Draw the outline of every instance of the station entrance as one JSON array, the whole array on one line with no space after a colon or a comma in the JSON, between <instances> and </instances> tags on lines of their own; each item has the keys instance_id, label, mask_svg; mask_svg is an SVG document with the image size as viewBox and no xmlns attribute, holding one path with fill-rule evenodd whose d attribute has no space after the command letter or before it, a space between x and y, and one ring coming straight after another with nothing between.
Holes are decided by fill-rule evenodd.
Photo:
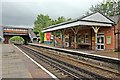
<instances>
[{"instance_id":1,"label":"station entrance","mask_svg":"<svg viewBox=\"0 0 120 80\"><path fill-rule=\"evenodd\" d=\"M97 37L97 50L104 50L104 34L98 34Z\"/></svg>"}]
</instances>

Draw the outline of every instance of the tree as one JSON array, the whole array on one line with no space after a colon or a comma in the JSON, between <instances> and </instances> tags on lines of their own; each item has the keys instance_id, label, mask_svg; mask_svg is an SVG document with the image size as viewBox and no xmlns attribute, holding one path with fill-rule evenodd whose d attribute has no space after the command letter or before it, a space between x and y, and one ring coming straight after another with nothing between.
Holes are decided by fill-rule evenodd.
<instances>
[{"instance_id":1,"label":"tree","mask_svg":"<svg viewBox=\"0 0 120 80\"><path fill-rule=\"evenodd\" d=\"M21 37L19 36L13 36L12 39L11 37L9 41L12 43L17 44L24 44L25 40Z\"/></svg>"},{"instance_id":2,"label":"tree","mask_svg":"<svg viewBox=\"0 0 120 80\"><path fill-rule=\"evenodd\" d=\"M34 28L33 31L36 35L39 34L39 30L36 29L38 28Z\"/></svg>"},{"instance_id":3,"label":"tree","mask_svg":"<svg viewBox=\"0 0 120 80\"><path fill-rule=\"evenodd\" d=\"M36 21L35 19L34 26L35 26L33 30L34 32L38 32L39 33L42 29L47 27L51 25L52 23L52 22L51 18L47 15L40 14L39 16L38 14Z\"/></svg>"},{"instance_id":4,"label":"tree","mask_svg":"<svg viewBox=\"0 0 120 80\"><path fill-rule=\"evenodd\" d=\"M57 18L57 19L54 20L52 19L47 15L46 15L41 14L37 16L37 18L34 23L34 27L33 31L36 35L37 34L43 30L43 28L45 28L49 26L61 23L67 21L71 20L71 18L67 19L62 16Z\"/></svg>"},{"instance_id":5,"label":"tree","mask_svg":"<svg viewBox=\"0 0 120 80\"><path fill-rule=\"evenodd\" d=\"M56 21L56 24L58 24L66 21L66 19L62 16L60 17L58 17Z\"/></svg>"},{"instance_id":6,"label":"tree","mask_svg":"<svg viewBox=\"0 0 120 80\"><path fill-rule=\"evenodd\" d=\"M95 12L100 12L108 16L111 16L120 14L119 5L120 1L116 1L116 2L113 0L108 0L105 2L101 3L94 6L92 4L92 8L91 6L90 11Z\"/></svg>"},{"instance_id":7,"label":"tree","mask_svg":"<svg viewBox=\"0 0 120 80\"><path fill-rule=\"evenodd\" d=\"M66 19L65 17L61 16L62 17L58 17L57 20L54 21L56 25L57 24L64 22L69 21L72 19L70 18Z\"/></svg>"},{"instance_id":8,"label":"tree","mask_svg":"<svg viewBox=\"0 0 120 80\"><path fill-rule=\"evenodd\" d=\"M72 18L68 18L67 21L73 20L72 19Z\"/></svg>"},{"instance_id":9,"label":"tree","mask_svg":"<svg viewBox=\"0 0 120 80\"><path fill-rule=\"evenodd\" d=\"M42 43L44 40L44 33L42 32L39 33L40 37L40 42Z\"/></svg>"}]
</instances>

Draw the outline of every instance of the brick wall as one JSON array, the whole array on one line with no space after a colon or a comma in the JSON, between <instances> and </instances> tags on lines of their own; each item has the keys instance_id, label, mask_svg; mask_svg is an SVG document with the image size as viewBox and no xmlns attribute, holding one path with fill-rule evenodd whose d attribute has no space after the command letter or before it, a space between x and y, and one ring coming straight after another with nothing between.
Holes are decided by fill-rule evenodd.
<instances>
[{"instance_id":1,"label":"brick wall","mask_svg":"<svg viewBox=\"0 0 120 80\"><path fill-rule=\"evenodd\" d=\"M99 31L97 32L100 33L104 33L104 42L105 50L114 50L114 26L110 27L100 27ZM79 34L84 35L86 33L88 33L88 44L90 44L90 46L94 51L95 49L95 34L92 28L82 28L84 29L80 28L77 35L77 45L78 43L78 35L81 35ZM65 31L64 35L65 35L69 34L69 38L70 46L72 48L76 47L74 45L74 42L71 42L71 38L73 38L70 36L74 35L73 31L70 29L69 29ZM107 43L107 37L110 36L111 37L111 41L110 42L112 43L108 44ZM92 41L92 46L91 44ZM92 35L91 33L92 31ZM64 37L65 39L65 36ZM65 40L64 39L64 41L65 41Z\"/></svg>"},{"instance_id":2,"label":"brick wall","mask_svg":"<svg viewBox=\"0 0 120 80\"><path fill-rule=\"evenodd\" d=\"M100 28L99 33L103 32L104 34L104 38L105 50L113 50L114 48L114 27L112 26L113 27L104 28ZM111 43L109 44L107 44L107 37L110 36L111 38Z\"/></svg>"},{"instance_id":3,"label":"brick wall","mask_svg":"<svg viewBox=\"0 0 120 80\"><path fill-rule=\"evenodd\" d=\"M116 36L115 40L116 44L115 48L116 47L117 50L119 48L120 50L120 19L115 27L115 31L116 35L114 36Z\"/></svg>"}]
</instances>

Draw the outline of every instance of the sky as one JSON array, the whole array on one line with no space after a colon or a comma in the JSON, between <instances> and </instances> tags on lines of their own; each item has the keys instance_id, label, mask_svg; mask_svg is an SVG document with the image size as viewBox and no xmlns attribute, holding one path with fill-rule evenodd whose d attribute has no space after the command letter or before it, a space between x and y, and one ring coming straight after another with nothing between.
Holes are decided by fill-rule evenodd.
<instances>
[{"instance_id":1,"label":"sky","mask_svg":"<svg viewBox=\"0 0 120 80\"><path fill-rule=\"evenodd\" d=\"M55 19L61 16L64 16L66 18L73 18L71 19L77 18L81 16L87 12L92 5L95 5L101 3L99 2L103 2L103 0L1 0L0 3L0 16L1 22L0 20L0 25L12 26L27 27L33 27L34 23L34 21L35 21L38 14L43 14L48 15L53 19Z\"/></svg>"}]
</instances>

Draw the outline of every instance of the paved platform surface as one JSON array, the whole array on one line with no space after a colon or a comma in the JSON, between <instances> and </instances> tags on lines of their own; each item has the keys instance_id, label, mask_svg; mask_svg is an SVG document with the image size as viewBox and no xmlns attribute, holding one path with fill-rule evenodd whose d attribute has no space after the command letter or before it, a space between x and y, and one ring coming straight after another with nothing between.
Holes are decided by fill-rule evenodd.
<instances>
[{"instance_id":1,"label":"paved platform surface","mask_svg":"<svg viewBox=\"0 0 120 80\"><path fill-rule=\"evenodd\" d=\"M65 48L63 49L70 50L76 51L80 52L78 51L83 52L91 54L99 55L113 58L117 58L120 59L120 52L108 51L103 50L101 51L90 50L80 49L75 49ZM42 44L34 43L33 44L44 46L54 47L54 46L46 44ZM58 46L57 48L59 48ZM60 48L62 49L64 48Z\"/></svg>"},{"instance_id":2,"label":"paved platform surface","mask_svg":"<svg viewBox=\"0 0 120 80\"><path fill-rule=\"evenodd\" d=\"M3 50L2 55L2 78L53 78L41 69L29 59L22 53L16 48L12 45L8 44L3 44L2 49Z\"/></svg>"}]
</instances>

